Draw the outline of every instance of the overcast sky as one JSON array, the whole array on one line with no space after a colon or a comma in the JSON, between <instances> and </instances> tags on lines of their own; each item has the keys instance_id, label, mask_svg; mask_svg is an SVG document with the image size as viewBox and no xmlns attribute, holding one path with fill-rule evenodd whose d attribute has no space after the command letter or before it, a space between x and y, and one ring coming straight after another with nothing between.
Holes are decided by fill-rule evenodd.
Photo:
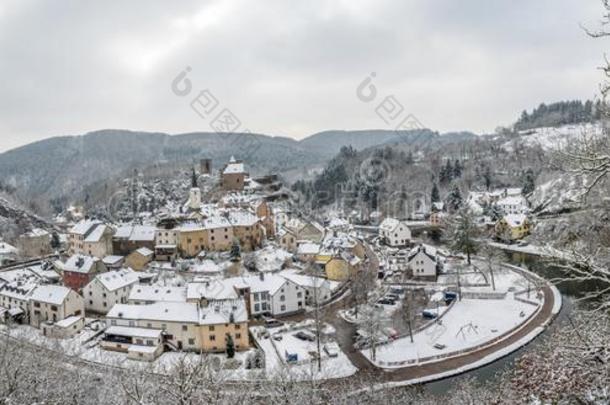
<instances>
[{"instance_id":1,"label":"overcast sky","mask_svg":"<svg viewBox=\"0 0 610 405\"><path fill-rule=\"evenodd\" d=\"M0 0L0 151L52 136L78 134L107 127L174 133L209 131L211 116L198 116L188 105L205 88L219 101L215 112L228 107L242 123L241 130L300 138L325 129L391 128L375 114L375 106L390 94L426 126L439 131L470 130L481 133L512 122L524 108L562 99L593 98L603 77L598 69L610 40L587 38L578 24L594 26L604 12L599 0L425 0L232 1L54 1ZM181 97L171 91L172 80L188 65L192 91ZM373 72L377 97L367 104L355 95L358 85Z\"/></svg>"}]
</instances>

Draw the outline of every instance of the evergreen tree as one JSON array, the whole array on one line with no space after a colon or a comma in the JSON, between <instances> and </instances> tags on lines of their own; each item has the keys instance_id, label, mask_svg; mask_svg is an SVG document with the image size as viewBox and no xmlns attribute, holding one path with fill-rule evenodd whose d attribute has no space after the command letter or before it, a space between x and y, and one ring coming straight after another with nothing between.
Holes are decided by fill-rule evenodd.
<instances>
[{"instance_id":1,"label":"evergreen tree","mask_svg":"<svg viewBox=\"0 0 610 405\"><path fill-rule=\"evenodd\" d=\"M522 183L522 194L527 195L534 191L535 189L535 176L533 170L530 168L528 168L523 175L521 183Z\"/></svg>"},{"instance_id":2,"label":"evergreen tree","mask_svg":"<svg viewBox=\"0 0 610 405\"><path fill-rule=\"evenodd\" d=\"M413 164L414 162L413 152L409 151L406 158L406 164L409 165Z\"/></svg>"},{"instance_id":3,"label":"evergreen tree","mask_svg":"<svg viewBox=\"0 0 610 405\"><path fill-rule=\"evenodd\" d=\"M491 186L492 180L492 174L490 169L487 165L483 173L483 178L485 185L487 191L489 191Z\"/></svg>"},{"instance_id":4,"label":"evergreen tree","mask_svg":"<svg viewBox=\"0 0 610 405\"><path fill-rule=\"evenodd\" d=\"M57 232L53 232L52 235L50 244L53 249L58 249L60 246L61 245L59 236Z\"/></svg>"},{"instance_id":5,"label":"evergreen tree","mask_svg":"<svg viewBox=\"0 0 610 405\"><path fill-rule=\"evenodd\" d=\"M447 160L446 164L440 170L439 177L440 183L445 184L450 183L453 178L454 172L453 167L450 160Z\"/></svg>"},{"instance_id":6,"label":"evergreen tree","mask_svg":"<svg viewBox=\"0 0 610 405\"><path fill-rule=\"evenodd\" d=\"M461 193L459 188L457 184L455 184L447 197L447 205L450 211L456 211L460 208L461 208L463 201Z\"/></svg>"},{"instance_id":7,"label":"evergreen tree","mask_svg":"<svg viewBox=\"0 0 610 405\"><path fill-rule=\"evenodd\" d=\"M231 359L234 358L235 354L235 345L231 334L227 334L226 349L227 358Z\"/></svg>"},{"instance_id":8,"label":"evergreen tree","mask_svg":"<svg viewBox=\"0 0 610 405\"><path fill-rule=\"evenodd\" d=\"M240 260L241 256L241 249L239 241L237 238L234 238L233 243L231 247L230 253L231 261L235 262Z\"/></svg>"},{"instance_id":9,"label":"evergreen tree","mask_svg":"<svg viewBox=\"0 0 610 405\"><path fill-rule=\"evenodd\" d=\"M477 253L478 245L476 239L478 231L471 212L466 208L459 210L456 215L452 218L450 230L451 240L451 246L452 250L466 254L469 266L471 263L471 255Z\"/></svg>"},{"instance_id":10,"label":"evergreen tree","mask_svg":"<svg viewBox=\"0 0 610 405\"><path fill-rule=\"evenodd\" d=\"M441 201L440 200L440 194L436 183L434 183L432 188L431 195L431 201L432 203Z\"/></svg>"},{"instance_id":11,"label":"evergreen tree","mask_svg":"<svg viewBox=\"0 0 610 405\"><path fill-rule=\"evenodd\" d=\"M462 174L463 169L459 160L457 158L454 164L453 172L454 178L460 178Z\"/></svg>"}]
</instances>

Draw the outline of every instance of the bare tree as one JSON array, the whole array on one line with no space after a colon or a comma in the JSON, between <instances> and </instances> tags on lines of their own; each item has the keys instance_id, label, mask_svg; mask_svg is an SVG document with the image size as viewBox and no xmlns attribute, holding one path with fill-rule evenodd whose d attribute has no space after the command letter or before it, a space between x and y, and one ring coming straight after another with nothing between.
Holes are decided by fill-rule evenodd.
<instances>
[{"instance_id":1,"label":"bare tree","mask_svg":"<svg viewBox=\"0 0 610 405\"><path fill-rule=\"evenodd\" d=\"M486 266L486 271L488 275L493 291L497 290L496 289L495 282L494 270L500 263L502 258L502 254L498 250L498 249L488 245L481 250L481 254L483 259Z\"/></svg>"}]
</instances>

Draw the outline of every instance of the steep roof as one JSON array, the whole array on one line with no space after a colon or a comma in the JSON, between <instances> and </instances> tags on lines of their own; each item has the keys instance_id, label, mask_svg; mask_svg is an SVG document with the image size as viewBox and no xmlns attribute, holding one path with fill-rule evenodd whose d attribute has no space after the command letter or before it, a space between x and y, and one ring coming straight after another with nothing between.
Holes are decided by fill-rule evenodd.
<instances>
[{"instance_id":1,"label":"steep roof","mask_svg":"<svg viewBox=\"0 0 610 405\"><path fill-rule=\"evenodd\" d=\"M93 271L95 268L96 263L101 260L98 258L84 255L76 254L69 257L65 263L60 267L65 271L87 274Z\"/></svg>"},{"instance_id":2,"label":"steep roof","mask_svg":"<svg viewBox=\"0 0 610 405\"><path fill-rule=\"evenodd\" d=\"M61 305L65 300L71 290L67 287L54 285L39 285L33 292L30 298L31 300L41 302L57 305Z\"/></svg>"},{"instance_id":3,"label":"steep roof","mask_svg":"<svg viewBox=\"0 0 610 405\"><path fill-rule=\"evenodd\" d=\"M112 291L134 284L139 281L138 273L135 272L129 269L122 269L120 270L112 271L99 274L96 278L108 291Z\"/></svg>"}]
</instances>

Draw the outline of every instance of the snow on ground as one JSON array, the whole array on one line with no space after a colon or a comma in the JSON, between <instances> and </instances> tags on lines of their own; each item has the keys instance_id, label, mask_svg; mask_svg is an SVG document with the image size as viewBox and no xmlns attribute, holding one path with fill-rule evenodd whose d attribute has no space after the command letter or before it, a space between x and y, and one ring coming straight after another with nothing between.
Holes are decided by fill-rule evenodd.
<instances>
[{"instance_id":1,"label":"snow on ground","mask_svg":"<svg viewBox=\"0 0 610 405\"><path fill-rule=\"evenodd\" d=\"M402 338L377 348L375 364L382 365L388 362L419 361L424 358L440 355L449 355L454 352L475 347L507 332L520 324L531 314L537 310L536 306L514 300L513 295L509 294L505 300L484 300L464 299L455 303L452 309L442 318L441 322L414 335L414 343L411 343L409 337ZM372 360L372 354L370 349L366 349L361 352L370 360ZM441 344L446 346L440 349L432 347L436 344Z\"/></svg>"},{"instance_id":2,"label":"snow on ground","mask_svg":"<svg viewBox=\"0 0 610 405\"><path fill-rule=\"evenodd\" d=\"M576 140L584 135L591 136L598 136L603 134L603 129L601 125L597 124L588 124L573 124L556 127L544 127L521 131L520 137L503 144L503 148L508 151L512 151L514 142L530 147L539 146L546 150L555 150L559 147L566 145L570 141Z\"/></svg>"},{"instance_id":3,"label":"snow on ground","mask_svg":"<svg viewBox=\"0 0 610 405\"><path fill-rule=\"evenodd\" d=\"M310 356L309 352L317 352L317 346L316 342L304 341L292 336L298 331L276 332L270 331L273 335L277 334L282 336L282 340L272 340L271 336L264 339L260 334L266 328L260 327L252 327L251 330L260 347L265 352L266 374L271 375L276 373L280 374L288 371L298 379L308 379L313 377L317 379L323 379L347 377L355 374L358 370L340 349L337 350L338 357L329 357L322 349L322 365L320 373L317 369L317 361ZM280 356L285 356L285 351L293 354L297 354L299 363L295 364L287 364ZM333 344L332 340L325 343Z\"/></svg>"}]
</instances>

